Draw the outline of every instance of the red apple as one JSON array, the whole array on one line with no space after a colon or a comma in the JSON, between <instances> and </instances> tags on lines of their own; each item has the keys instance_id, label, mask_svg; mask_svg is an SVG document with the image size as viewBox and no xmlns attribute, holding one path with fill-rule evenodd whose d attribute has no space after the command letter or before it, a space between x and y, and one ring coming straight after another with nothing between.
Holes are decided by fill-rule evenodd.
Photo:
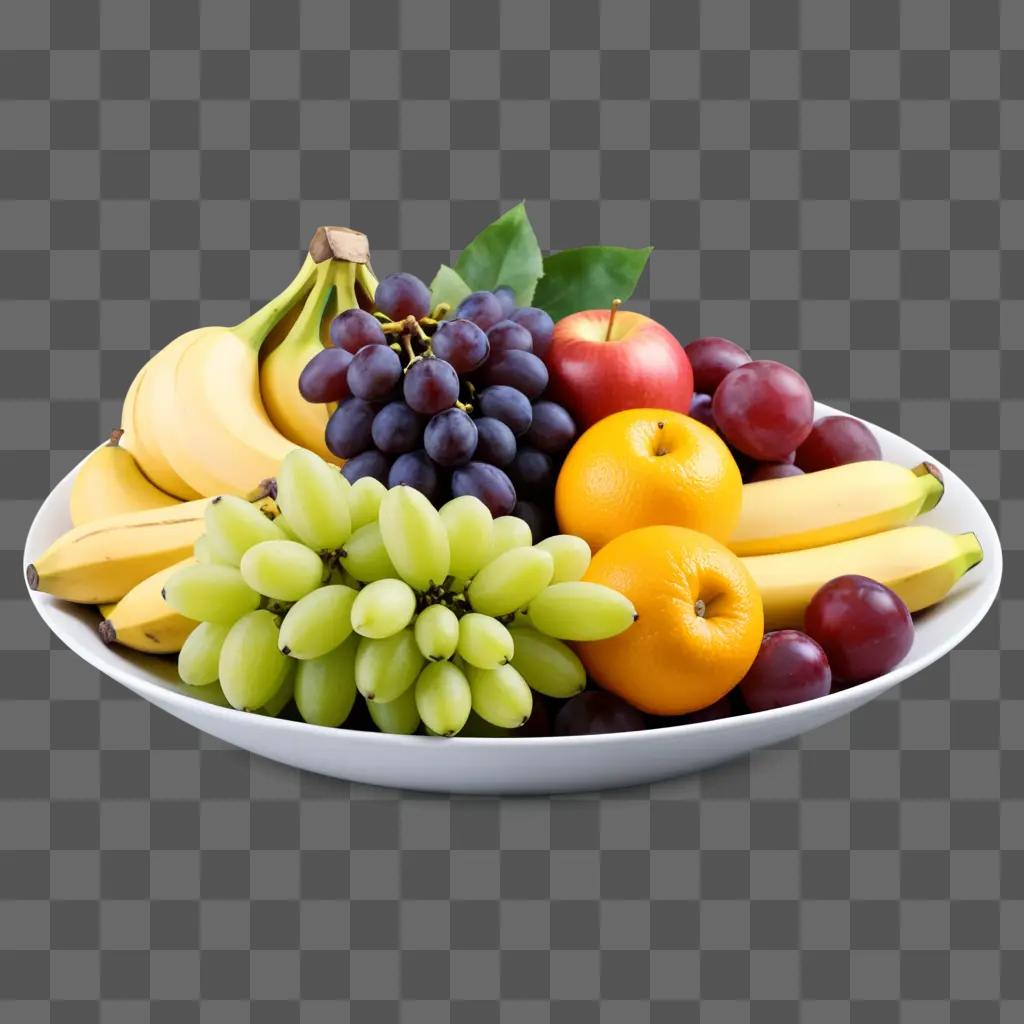
<instances>
[{"instance_id":1,"label":"red apple","mask_svg":"<svg viewBox=\"0 0 1024 1024\"><path fill-rule=\"evenodd\" d=\"M550 348L545 358L550 374L548 396L568 409L582 431L604 417L629 408L661 408L688 414L693 393L693 375L689 361L679 342L666 328L644 314L614 309L610 310L588 310L569 315L556 323Z\"/></svg>"}]
</instances>

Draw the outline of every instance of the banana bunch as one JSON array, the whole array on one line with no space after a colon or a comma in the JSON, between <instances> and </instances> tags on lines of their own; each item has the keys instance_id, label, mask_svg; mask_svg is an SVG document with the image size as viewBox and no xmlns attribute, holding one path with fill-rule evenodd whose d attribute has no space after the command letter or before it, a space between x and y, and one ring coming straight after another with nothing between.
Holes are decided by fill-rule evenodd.
<instances>
[{"instance_id":1,"label":"banana bunch","mask_svg":"<svg viewBox=\"0 0 1024 1024\"><path fill-rule=\"evenodd\" d=\"M371 301L377 284L370 267L366 235L345 228L320 227L310 244L308 255L294 280L264 307L235 327L202 327L176 338L144 365L130 387L122 410L123 444L133 455L144 476L165 493L186 502L222 494L244 495L274 473L286 454L296 447L306 447L329 457L322 440L330 408L308 404L298 392L298 377L307 362L322 346L329 321L340 311Z\"/></svg>"}]
</instances>

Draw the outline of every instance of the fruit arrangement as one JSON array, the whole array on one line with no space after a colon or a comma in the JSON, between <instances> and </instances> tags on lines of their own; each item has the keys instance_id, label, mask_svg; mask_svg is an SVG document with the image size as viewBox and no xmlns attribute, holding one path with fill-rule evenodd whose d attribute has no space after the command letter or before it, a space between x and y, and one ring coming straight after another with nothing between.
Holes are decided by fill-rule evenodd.
<instances>
[{"instance_id":1,"label":"fruit arrangement","mask_svg":"<svg viewBox=\"0 0 1024 1024\"><path fill-rule=\"evenodd\" d=\"M905 659L914 642L914 614L939 602L982 555L977 538L915 522L941 500L945 486L937 466L886 463L872 430L848 415L816 417L812 390L796 369L752 356L728 339L707 336L683 345L663 326L620 305L632 294L651 250L593 246L543 256L521 203L483 231L429 283L403 271L376 280L365 235L345 228L319 228L297 275L280 294L237 326L197 328L166 345L139 372L126 395L121 426L80 466L70 497L72 528L27 568L29 586L63 599L100 607L103 641L177 659L179 678L198 694L244 711L328 726L444 736L569 736L708 721L795 704L876 678Z\"/></svg>"}]
</instances>

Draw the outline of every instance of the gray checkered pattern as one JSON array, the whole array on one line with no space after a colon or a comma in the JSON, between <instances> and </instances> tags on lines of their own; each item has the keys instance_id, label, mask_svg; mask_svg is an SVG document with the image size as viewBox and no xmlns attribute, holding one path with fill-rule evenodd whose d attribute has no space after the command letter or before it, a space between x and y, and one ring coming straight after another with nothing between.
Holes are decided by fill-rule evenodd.
<instances>
[{"instance_id":1,"label":"gray checkered pattern","mask_svg":"<svg viewBox=\"0 0 1024 1024\"><path fill-rule=\"evenodd\" d=\"M1011 0L504 0L301 0L196 0L44 0L0 6L0 494L3 527L0 640L0 1018L5 1024L502 1022L781 1024L1007 1024L1024 1019L1024 37L1024 4ZM351 224L370 233L378 269L430 272L503 208L524 196L545 246L608 242L658 247L637 301L681 336L721 333L803 369L819 397L897 430L951 462L1001 523L1009 567L1001 604L957 653L845 721L698 777L597 797L508 800L434 798L340 784L263 762L200 736L98 676L50 636L22 596L19 551L30 517L50 486L117 421L122 393L148 353L199 322L234 322L293 273L299 250L318 223Z\"/></svg>"}]
</instances>

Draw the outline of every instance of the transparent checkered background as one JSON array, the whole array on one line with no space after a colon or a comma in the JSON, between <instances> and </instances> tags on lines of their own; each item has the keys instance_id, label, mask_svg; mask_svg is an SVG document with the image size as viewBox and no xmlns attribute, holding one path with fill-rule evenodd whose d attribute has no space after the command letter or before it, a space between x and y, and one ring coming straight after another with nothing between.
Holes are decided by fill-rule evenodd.
<instances>
[{"instance_id":1,"label":"transparent checkered background","mask_svg":"<svg viewBox=\"0 0 1024 1024\"><path fill-rule=\"evenodd\" d=\"M1017 0L552 0L305 0L299 5L267 0L42 0L0 7L0 548L0 1018L4 1024L494 1022L1008 1024L1024 1017L1024 525L1024 6ZM291 276L305 240L319 223L350 224L369 232L378 269L430 272L503 208L524 196L545 246L601 241L658 247L637 301L684 338L721 333L803 369L820 399L853 410L926 446L968 480L1000 523L1009 567L1001 604L959 650L890 696L799 741L694 777L622 793L554 799L453 799L381 791L301 774L209 741L102 678L51 638L23 596L19 551L31 516L50 486L117 421L122 393L142 360L176 334L203 322L234 322Z\"/></svg>"}]
</instances>

